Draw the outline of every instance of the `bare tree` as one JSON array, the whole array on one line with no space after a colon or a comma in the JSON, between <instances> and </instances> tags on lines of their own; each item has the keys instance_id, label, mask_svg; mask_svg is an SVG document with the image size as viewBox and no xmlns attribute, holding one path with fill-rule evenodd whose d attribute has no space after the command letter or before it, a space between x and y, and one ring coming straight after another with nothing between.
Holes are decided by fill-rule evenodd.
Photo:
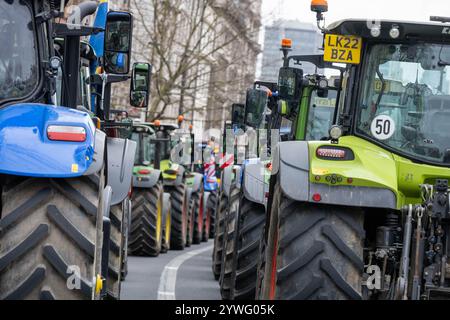
<instances>
[{"instance_id":1,"label":"bare tree","mask_svg":"<svg viewBox=\"0 0 450 320\"><path fill-rule=\"evenodd\" d=\"M245 83L249 86L254 77L254 68L248 68L252 74L248 75L243 72L235 72L234 77L232 70L245 70L249 55L247 48L241 46L243 34L248 37L252 32L260 32L258 28L254 31L246 26L237 30L229 27L222 12L228 6L227 1L209 0L151 0L145 1L131 0L131 6L135 16L135 23L136 27L134 60L148 61L153 65L152 98L148 111L148 119L161 118L169 109L180 114L193 113L199 111L207 112L223 108L229 101L225 98L216 103L215 92L227 92L227 87L231 87L237 83ZM197 100L201 96L205 96L205 106L200 106ZM255 51L253 64L255 64L257 52ZM258 38L253 33L250 38Z\"/></svg>"}]
</instances>

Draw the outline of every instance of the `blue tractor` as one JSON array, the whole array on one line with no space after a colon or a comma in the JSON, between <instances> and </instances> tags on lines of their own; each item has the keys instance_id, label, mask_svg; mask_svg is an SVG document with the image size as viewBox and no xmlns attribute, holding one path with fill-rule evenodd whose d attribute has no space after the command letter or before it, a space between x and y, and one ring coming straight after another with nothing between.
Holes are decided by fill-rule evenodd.
<instances>
[{"instance_id":1,"label":"blue tractor","mask_svg":"<svg viewBox=\"0 0 450 320\"><path fill-rule=\"evenodd\" d=\"M126 80L129 72L132 32L132 15L124 12L108 12L108 1L82 3L67 20L61 19L67 1L51 0L9 0L0 2L0 40L3 47L0 53L0 266L0 299L96 299L120 297L120 283L126 237L124 226L130 205L128 194L131 186L133 162L136 146L132 141L114 137L119 125L110 118L111 83ZM82 24L84 18L97 13L93 28ZM97 40L89 44L81 40L90 38ZM98 42L102 42L102 50L97 50ZM90 99L91 90L96 98ZM96 72L90 72L96 66Z\"/></svg>"}]
</instances>

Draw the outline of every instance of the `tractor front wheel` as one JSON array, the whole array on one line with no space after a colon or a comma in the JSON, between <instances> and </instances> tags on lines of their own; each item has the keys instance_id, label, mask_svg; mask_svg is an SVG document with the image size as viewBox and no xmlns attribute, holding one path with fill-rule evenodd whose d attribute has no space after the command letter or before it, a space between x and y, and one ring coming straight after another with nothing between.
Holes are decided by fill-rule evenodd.
<instances>
[{"instance_id":1,"label":"tractor front wheel","mask_svg":"<svg viewBox=\"0 0 450 320\"><path fill-rule=\"evenodd\" d=\"M95 273L94 263L96 248L97 231L96 224L103 222L97 221L100 189L99 184L99 176L95 176L64 179L45 179L4 176L2 180L0 232L0 299L20 300L25 299L46 299L77 300L94 298L96 284L93 279L100 278Z\"/></svg>"},{"instance_id":2,"label":"tractor front wheel","mask_svg":"<svg viewBox=\"0 0 450 320\"><path fill-rule=\"evenodd\" d=\"M237 246L235 254L237 254L232 281L235 285L233 295L233 299L238 300L250 300L255 298L258 262L259 254L260 238L265 226L266 215L264 206L250 201L245 198L243 198L240 208L239 216L236 229L236 236Z\"/></svg>"},{"instance_id":3,"label":"tractor front wheel","mask_svg":"<svg viewBox=\"0 0 450 320\"><path fill-rule=\"evenodd\" d=\"M162 240L163 191L163 187L161 182L158 182L155 186L149 189L139 188L135 188L133 195L133 207L130 232L129 247L130 254L138 256L148 256L155 257L159 255L161 250Z\"/></svg>"},{"instance_id":4,"label":"tractor front wheel","mask_svg":"<svg viewBox=\"0 0 450 320\"><path fill-rule=\"evenodd\" d=\"M235 186L230 190L230 204L228 208L226 220L223 247L222 262L220 280L220 288L222 299L227 300L232 299L232 294L234 290L234 284L232 275L234 270L236 255L235 256L236 243L235 238L236 226L239 213L240 189Z\"/></svg>"},{"instance_id":5,"label":"tractor front wheel","mask_svg":"<svg viewBox=\"0 0 450 320\"><path fill-rule=\"evenodd\" d=\"M221 271L222 261L223 246L225 227L226 216L226 212L228 204L228 198L223 191L220 194L219 201L217 207L217 213L215 223L215 231L213 251L212 258L212 267L214 276L216 280L219 280Z\"/></svg>"},{"instance_id":6,"label":"tractor front wheel","mask_svg":"<svg viewBox=\"0 0 450 320\"><path fill-rule=\"evenodd\" d=\"M262 291L264 299L290 300L329 299L334 300L361 299L363 267L363 242L365 233L363 227L363 211L359 208L297 202L289 199L283 193L278 182L275 189L270 221L270 226L265 256L266 265Z\"/></svg>"},{"instance_id":7,"label":"tractor front wheel","mask_svg":"<svg viewBox=\"0 0 450 320\"><path fill-rule=\"evenodd\" d=\"M170 248L176 250L184 250L186 245L187 225L187 197L186 188L185 184L174 187L170 187L166 190L171 196L171 231Z\"/></svg>"}]
</instances>

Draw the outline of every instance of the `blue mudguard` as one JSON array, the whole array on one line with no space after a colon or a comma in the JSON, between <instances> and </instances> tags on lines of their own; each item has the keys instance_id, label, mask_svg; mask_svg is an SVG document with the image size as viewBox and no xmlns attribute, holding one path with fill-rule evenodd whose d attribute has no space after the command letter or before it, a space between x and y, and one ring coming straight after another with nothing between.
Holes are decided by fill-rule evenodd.
<instances>
[{"instance_id":1,"label":"blue mudguard","mask_svg":"<svg viewBox=\"0 0 450 320\"><path fill-rule=\"evenodd\" d=\"M75 177L83 175L92 163L94 155L94 141L95 127L88 113L66 108L39 104L16 104L0 110L0 174L5 174L36 177L60 178ZM71 126L79 126L84 128L86 132L86 141L82 142L50 141L47 136L47 129L48 125Z\"/></svg>"}]
</instances>

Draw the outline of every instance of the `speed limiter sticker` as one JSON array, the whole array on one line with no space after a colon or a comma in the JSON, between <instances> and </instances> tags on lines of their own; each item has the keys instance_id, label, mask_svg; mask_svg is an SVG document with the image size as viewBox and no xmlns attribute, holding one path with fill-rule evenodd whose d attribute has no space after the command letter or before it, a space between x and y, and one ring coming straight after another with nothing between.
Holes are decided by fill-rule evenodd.
<instances>
[{"instance_id":1,"label":"speed limiter sticker","mask_svg":"<svg viewBox=\"0 0 450 320\"><path fill-rule=\"evenodd\" d=\"M371 133L373 137L379 140L386 140L392 137L395 132L396 128L395 122L394 121L390 116L384 115L380 115L376 117L375 117L371 125Z\"/></svg>"}]
</instances>

